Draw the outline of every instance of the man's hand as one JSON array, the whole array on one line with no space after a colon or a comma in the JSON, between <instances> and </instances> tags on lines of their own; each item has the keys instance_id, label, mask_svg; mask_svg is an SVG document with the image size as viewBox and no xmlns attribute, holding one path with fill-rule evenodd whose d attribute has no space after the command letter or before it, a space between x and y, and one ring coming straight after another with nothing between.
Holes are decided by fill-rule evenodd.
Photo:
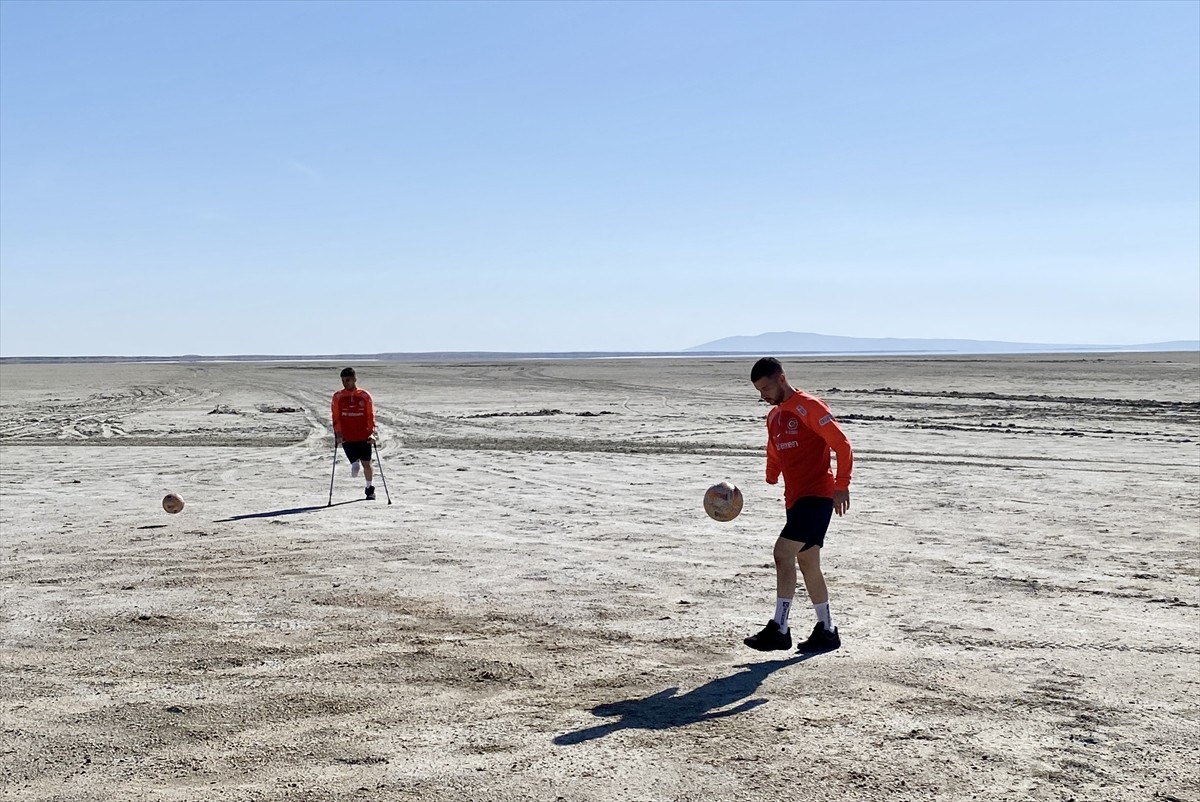
<instances>
[{"instance_id":1,"label":"man's hand","mask_svg":"<svg viewBox=\"0 0 1200 802\"><path fill-rule=\"evenodd\" d=\"M834 510L837 515L841 516L850 509L850 496L848 490L835 490L833 496Z\"/></svg>"},{"instance_id":2,"label":"man's hand","mask_svg":"<svg viewBox=\"0 0 1200 802\"><path fill-rule=\"evenodd\" d=\"M342 434L335 432L335 446L340 446L343 442Z\"/></svg>"}]
</instances>

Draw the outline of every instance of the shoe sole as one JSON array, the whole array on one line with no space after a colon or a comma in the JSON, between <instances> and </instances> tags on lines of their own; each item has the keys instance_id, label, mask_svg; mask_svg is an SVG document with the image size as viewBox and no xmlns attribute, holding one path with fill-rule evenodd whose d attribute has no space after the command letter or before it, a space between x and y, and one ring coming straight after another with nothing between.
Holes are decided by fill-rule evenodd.
<instances>
[{"instance_id":1,"label":"shoe sole","mask_svg":"<svg viewBox=\"0 0 1200 802\"><path fill-rule=\"evenodd\" d=\"M743 644L757 651L765 652L772 651L781 651L791 649L792 647L791 643L775 646L764 646L753 644L744 639Z\"/></svg>"}]
</instances>

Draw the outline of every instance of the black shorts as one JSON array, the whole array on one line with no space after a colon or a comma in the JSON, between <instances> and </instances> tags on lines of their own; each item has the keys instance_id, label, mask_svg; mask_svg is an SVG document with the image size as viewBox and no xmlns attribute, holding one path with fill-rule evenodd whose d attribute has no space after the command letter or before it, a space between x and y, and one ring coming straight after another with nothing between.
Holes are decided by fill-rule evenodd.
<instances>
[{"instance_id":1,"label":"black shorts","mask_svg":"<svg viewBox=\"0 0 1200 802\"><path fill-rule=\"evenodd\" d=\"M348 459L352 462L358 461L369 462L372 456L372 442L368 440L364 441L352 442L343 442L342 447Z\"/></svg>"},{"instance_id":2,"label":"black shorts","mask_svg":"<svg viewBox=\"0 0 1200 802\"><path fill-rule=\"evenodd\" d=\"M825 537L833 512L833 498L807 496L799 498L787 511L787 522L780 534L781 538L804 543L802 550L812 547L823 547Z\"/></svg>"}]
</instances>

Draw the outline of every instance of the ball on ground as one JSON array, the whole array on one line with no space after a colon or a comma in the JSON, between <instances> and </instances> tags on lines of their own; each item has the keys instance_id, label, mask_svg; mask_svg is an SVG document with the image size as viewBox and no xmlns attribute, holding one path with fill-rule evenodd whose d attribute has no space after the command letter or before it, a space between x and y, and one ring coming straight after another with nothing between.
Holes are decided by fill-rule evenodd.
<instances>
[{"instance_id":1,"label":"ball on ground","mask_svg":"<svg viewBox=\"0 0 1200 802\"><path fill-rule=\"evenodd\" d=\"M162 503L163 509L170 514L175 514L180 512L184 507L184 502L180 496L174 493L170 493L163 497Z\"/></svg>"},{"instance_id":2,"label":"ball on ground","mask_svg":"<svg viewBox=\"0 0 1200 802\"><path fill-rule=\"evenodd\" d=\"M706 513L716 521L727 522L737 517L743 507L743 499L741 491L735 486L725 482L721 482L710 487L704 494L703 505Z\"/></svg>"}]
</instances>

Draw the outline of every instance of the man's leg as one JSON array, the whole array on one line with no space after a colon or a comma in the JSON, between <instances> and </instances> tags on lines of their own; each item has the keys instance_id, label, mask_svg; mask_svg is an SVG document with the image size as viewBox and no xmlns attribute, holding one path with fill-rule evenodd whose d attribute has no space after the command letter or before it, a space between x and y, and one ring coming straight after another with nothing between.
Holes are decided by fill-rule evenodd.
<instances>
[{"instance_id":1,"label":"man's leg","mask_svg":"<svg viewBox=\"0 0 1200 802\"><path fill-rule=\"evenodd\" d=\"M776 542L773 552L777 581L776 622L779 626L781 632L787 632L789 628L787 618L794 599L797 582L797 554L803 544L780 536Z\"/></svg>"},{"instance_id":2,"label":"man's leg","mask_svg":"<svg viewBox=\"0 0 1200 802\"><path fill-rule=\"evenodd\" d=\"M796 557L806 590L811 602L815 605L828 603L829 597L827 585L820 566L821 546L811 546L798 551Z\"/></svg>"},{"instance_id":3,"label":"man's leg","mask_svg":"<svg viewBox=\"0 0 1200 802\"><path fill-rule=\"evenodd\" d=\"M820 555L821 547L816 545L800 550L797 555L797 561L808 594L818 618L818 622L809 638L798 645L798 650L811 653L831 651L840 647L840 636L836 627L833 623L830 609L828 588L820 566Z\"/></svg>"},{"instance_id":4,"label":"man's leg","mask_svg":"<svg viewBox=\"0 0 1200 802\"><path fill-rule=\"evenodd\" d=\"M799 542L779 537L774 546L773 555L776 571L776 580L777 596L774 616L764 629L757 634L744 639L744 644L761 651L790 649L792 644L788 618L794 597L797 579L796 573L797 553L803 544Z\"/></svg>"},{"instance_id":5,"label":"man's leg","mask_svg":"<svg viewBox=\"0 0 1200 802\"><path fill-rule=\"evenodd\" d=\"M351 477L357 477L360 467L358 460L355 457L353 444L343 441L341 444L341 448L351 467Z\"/></svg>"},{"instance_id":6,"label":"man's leg","mask_svg":"<svg viewBox=\"0 0 1200 802\"><path fill-rule=\"evenodd\" d=\"M375 496L373 481L373 466L370 457L369 449L366 455L359 457L362 464L365 483L365 495L368 500L374 500Z\"/></svg>"}]
</instances>

